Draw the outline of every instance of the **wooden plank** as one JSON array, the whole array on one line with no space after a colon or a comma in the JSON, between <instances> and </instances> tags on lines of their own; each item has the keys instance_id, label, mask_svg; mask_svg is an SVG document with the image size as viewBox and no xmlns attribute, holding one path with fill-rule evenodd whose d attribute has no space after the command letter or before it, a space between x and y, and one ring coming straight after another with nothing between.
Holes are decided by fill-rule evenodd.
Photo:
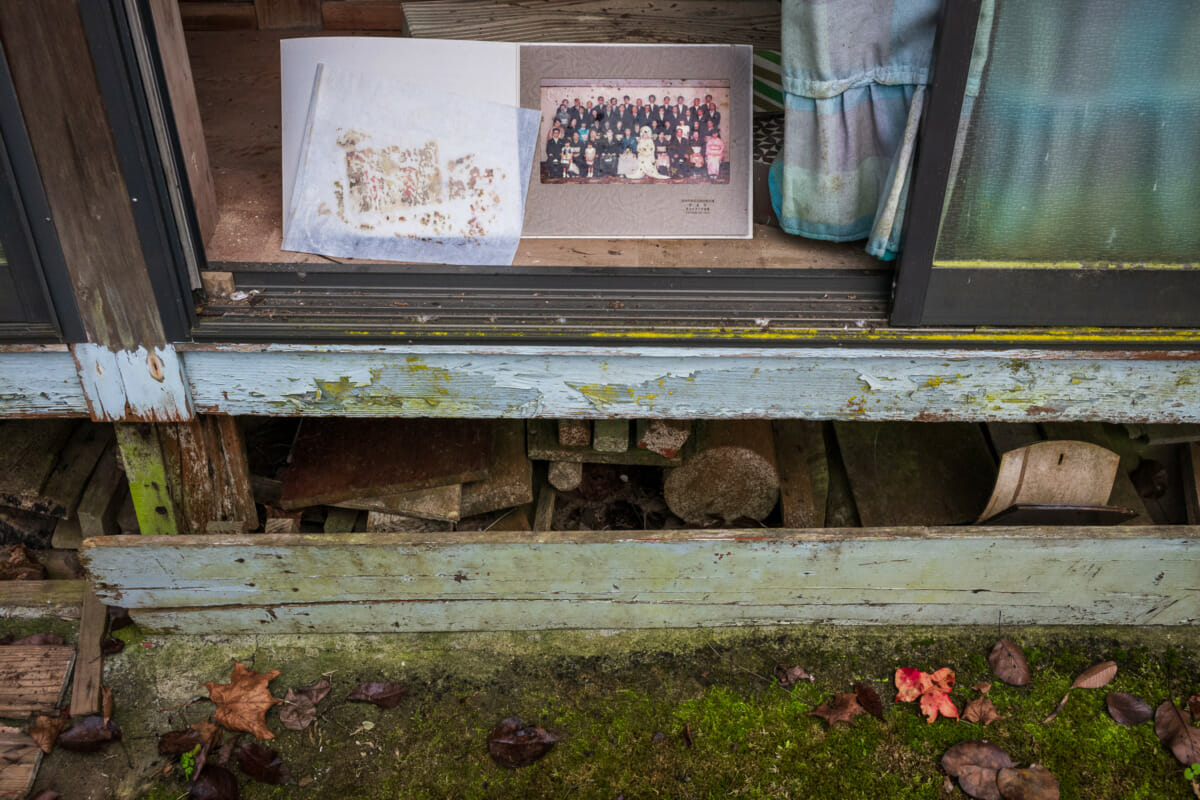
<instances>
[{"instance_id":1,"label":"wooden plank","mask_svg":"<svg viewBox=\"0 0 1200 800\"><path fill-rule=\"evenodd\" d=\"M1188 525L1200 525L1200 444L1191 443L1181 452L1183 492Z\"/></svg>"},{"instance_id":2,"label":"wooden plank","mask_svg":"<svg viewBox=\"0 0 1200 800\"><path fill-rule=\"evenodd\" d=\"M190 61L188 54L178 0L151 0L150 7L163 70L178 136L177 140L182 157L198 226L203 241L209 241L216 227L218 215L216 195Z\"/></svg>"},{"instance_id":3,"label":"wooden plank","mask_svg":"<svg viewBox=\"0 0 1200 800\"><path fill-rule=\"evenodd\" d=\"M415 534L440 531L448 531L453 529L453 524L449 522L404 515L372 511L367 511L366 530L372 533L389 533L402 532Z\"/></svg>"},{"instance_id":4,"label":"wooden plank","mask_svg":"<svg viewBox=\"0 0 1200 800\"><path fill-rule=\"evenodd\" d=\"M321 4L323 29L328 30L351 31L388 31L401 32L404 26L403 3L393 0L326 0Z\"/></svg>"},{"instance_id":5,"label":"wooden plank","mask_svg":"<svg viewBox=\"0 0 1200 800\"><path fill-rule=\"evenodd\" d=\"M24 798L30 793L43 754L34 740L22 730L0 725L0 798Z\"/></svg>"},{"instance_id":6,"label":"wooden plank","mask_svg":"<svg viewBox=\"0 0 1200 800\"><path fill-rule=\"evenodd\" d=\"M468 517L526 504L533 503L533 487L532 464L526 453L526 422L518 420L503 420L493 422L493 435L488 477L480 481L465 484L462 490L460 518Z\"/></svg>"},{"instance_id":7,"label":"wooden plank","mask_svg":"<svg viewBox=\"0 0 1200 800\"><path fill-rule=\"evenodd\" d=\"M540 0L536 2L505 2L501 0L426 0L405 3L405 34L419 38L460 38L525 42L732 43L751 44L759 48L780 49L780 4L774 0L681 0L673 2L666 0Z\"/></svg>"},{"instance_id":8,"label":"wooden plank","mask_svg":"<svg viewBox=\"0 0 1200 800\"><path fill-rule=\"evenodd\" d=\"M244 438L235 418L225 416L203 418L210 459L215 460L214 468L218 481L217 512L220 519L244 522L248 530L256 529L259 524L258 514L250 478Z\"/></svg>"},{"instance_id":9,"label":"wooden plank","mask_svg":"<svg viewBox=\"0 0 1200 800\"><path fill-rule=\"evenodd\" d=\"M77 644L77 650L71 696L70 711L72 716L81 716L98 713L100 708L103 661L101 642L104 635L107 621L107 608L97 597L89 585L85 591Z\"/></svg>"},{"instance_id":10,"label":"wooden plank","mask_svg":"<svg viewBox=\"0 0 1200 800\"><path fill-rule=\"evenodd\" d=\"M75 420L23 420L0 423L0 505L41 514L46 514L48 507L41 495L41 491L59 459L60 453L78 424Z\"/></svg>"},{"instance_id":11,"label":"wooden plank","mask_svg":"<svg viewBox=\"0 0 1200 800\"><path fill-rule=\"evenodd\" d=\"M557 496L557 490L549 486L544 486L539 490L532 528L534 532L550 532L553 528L554 508Z\"/></svg>"},{"instance_id":12,"label":"wooden plank","mask_svg":"<svg viewBox=\"0 0 1200 800\"><path fill-rule=\"evenodd\" d=\"M141 623L172 630L244 631L452 630L830 622L914 623L989 624L1193 624L1200 616L1194 578L1200 568L1200 528L1172 526L1153 528L1070 528L1051 531L1000 527L980 537L952 528L778 533L667 531L636 537L607 532L518 534L489 532L255 537L182 537L153 541L138 537L108 537L88 542L85 558L103 596L119 597Z\"/></svg>"},{"instance_id":13,"label":"wooden plank","mask_svg":"<svg viewBox=\"0 0 1200 800\"><path fill-rule=\"evenodd\" d=\"M1137 353L1053 352L1022 349L975 351L959 349L796 349L742 346L737 348L500 346L456 348L432 345L275 345L235 346L197 345L182 352L195 408L208 413L277 415L411 417L440 414L493 419L498 418L594 416L712 418L744 417L852 420L1035 421L1054 419L1164 419L1200 422L1200 353L1146 357ZM530 457L562 461L552 426L550 435L530 437L543 452ZM1128 386L1137 386L1146 400L1134 406L1128 399Z\"/></svg>"},{"instance_id":14,"label":"wooden plank","mask_svg":"<svg viewBox=\"0 0 1200 800\"><path fill-rule=\"evenodd\" d=\"M825 449L822 422L776 420L774 424L776 461L780 480L780 503L783 527L795 529L824 528L829 488L829 469Z\"/></svg>"},{"instance_id":15,"label":"wooden plank","mask_svg":"<svg viewBox=\"0 0 1200 800\"><path fill-rule=\"evenodd\" d=\"M76 0L42 0L38 2L0 3L0 32L56 230L76 297L83 298L78 307L89 342L128 348L165 344L165 337L132 209L131 193L125 184Z\"/></svg>"},{"instance_id":16,"label":"wooden plank","mask_svg":"<svg viewBox=\"0 0 1200 800\"><path fill-rule=\"evenodd\" d=\"M89 481L103 454L113 446L114 440L111 426L91 423L85 423L78 426L61 452L53 469L41 490L40 512L64 519L75 515Z\"/></svg>"},{"instance_id":17,"label":"wooden plank","mask_svg":"<svg viewBox=\"0 0 1200 800\"><path fill-rule=\"evenodd\" d=\"M131 502L135 510L141 534L154 535L176 534L180 532L177 520L176 501L171 494L164 457L157 430L152 425L135 423L115 423L114 427L130 489Z\"/></svg>"},{"instance_id":18,"label":"wooden plank","mask_svg":"<svg viewBox=\"0 0 1200 800\"><path fill-rule=\"evenodd\" d=\"M574 446L563 446L558 443L556 427L553 420L528 420L527 425L527 451L529 458L537 460L653 466L678 466L692 450L692 443L685 444L684 449L672 460L651 451L634 448L618 452L599 451L592 447ZM627 443L629 438L628 421L617 420L623 424ZM604 421L597 420L597 428Z\"/></svg>"},{"instance_id":19,"label":"wooden plank","mask_svg":"<svg viewBox=\"0 0 1200 800\"><path fill-rule=\"evenodd\" d=\"M360 513L357 509L330 508L323 524L324 533L346 533L353 532Z\"/></svg>"},{"instance_id":20,"label":"wooden plank","mask_svg":"<svg viewBox=\"0 0 1200 800\"><path fill-rule=\"evenodd\" d=\"M1146 502L1140 496L1128 474L1141 461L1138 452L1140 444L1123 435L1121 429L1101 423L1072 421L1068 422L1047 422L1040 425L1043 435L1048 439L1073 440L1093 443L1114 451L1120 456L1120 463L1107 504L1133 509L1136 517L1123 524L1131 526L1154 524L1155 520Z\"/></svg>"},{"instance_id":21,"label":"wooden plank","mask_svg":"<svg viewBox=\"0 0 1200 800\"><path fill-rule=\"evenodd\" d=\"M124 471L118 462L118 450L114 441L101 457L87 484L76 510L77 524L82 538L119 533L116 518L118 511L128 492L128 484Z\"/></svg>"},{"instance_id":22,"label":"wooden plank","mask_svg":"<svg viewBox=\"0 0 1200 800\"><path fill-rule=\"evenodd\" d=\"M37 618L61 618L76 619L80 617L86 580L9 581L0 582L0 618L30 619Z\"/></svg>"},{"instance_id":23,"label":"wooden plank","mask_svg":"<svg viewBox=\"0 0 1200 800\"><path fill-rule=\"evenodd\" d=\"M488 424L476 421L406 420L402 419L377 421L340 419L336 420L307 420L302 424L292 449L290 466L284 483L280 506L289 509L333 503L356 498L394 494L407 490L480 480L487 477L492 433Z\"/></svg>"},{"instance_id":24,"label":"wooden plank","mask_svg":"<svg viewBox=\"0 0 1200 800\"><path fill-rule=\"evenodd\" d=\"M322 20L321 9L321 0L253 0L259 29L265 30L276 29L320 29Z\"/></svg>"},{"instance_id":25,"label":"wooden plank","mask_svg":"<svg viewBox=\"0 0 1200 800\"><path fill-rule=\"evenodd\" d=\"M243 2L188 2L179 4L183 28L188 31L198 30L207 31L229 31L252 30L257 29L257 17L252 0Z\"/></svg>"},{"instance_id":26,"label":"wooden plank","mask_svg":"<svg viewBox=\"0 0 1200 800\"><path fill-rule=\"evenodd\" d=\"M461 515L463 485L458 483L386 496L346 500L335 504L344 509L375 511L391 514L399 514L435 520L457 521Z\"/></svg>"},{"instance_id":27,"label":"wooden plank","mask_svg":"<svg viewBox=\"0 0 1200 800\"><path fill-rule=\"evenodd\" d=\"M979 425L959 423L852 423L835 422L834 427L863 527L885 527L897 525L946 525L972 523L986 506L996 475L996 466Z\"/></svg>"},{"instance_id":28,"label":"wooden plank","mask_svg":"<svg viewBox=\"0 0 1200 800\"><path fill-rule=\"evenodd\" d=\"M87 416L88 410L72 355L68 350L21 351L11 352L0 349L0 415L10 418L35 417Z\"/></svg>"},{"instance_id":29,"label":"wooden plank","mask_svg":"<svg viewBox=\"0 0 1200 800\"><path fill-rule=\"evenodd\" d=\"M75 647L68 645L11 645L0 648L0 717L23 717L34 713L54 714L61 698L70 668L75 656Z\"/></svg>"}]
</instances>

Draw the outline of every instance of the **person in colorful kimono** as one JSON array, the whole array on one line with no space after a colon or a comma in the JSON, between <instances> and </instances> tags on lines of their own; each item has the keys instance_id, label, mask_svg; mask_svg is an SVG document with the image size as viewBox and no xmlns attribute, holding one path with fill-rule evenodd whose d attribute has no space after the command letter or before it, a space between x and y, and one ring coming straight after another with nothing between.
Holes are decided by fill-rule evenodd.
<instances>
[{"instance_id":1,"label":"person in colorful kimono","mask_svg":"<svg viewBox=\"0 0 1200 800\"><path fill-rule=\"evenodd\" d=\"M718 129L715 129L707 139L704 146L706 163L708 175L711 179L717 179L720 174L720 166L725 157L726 147Z\"/></svg>"}]
</instances>

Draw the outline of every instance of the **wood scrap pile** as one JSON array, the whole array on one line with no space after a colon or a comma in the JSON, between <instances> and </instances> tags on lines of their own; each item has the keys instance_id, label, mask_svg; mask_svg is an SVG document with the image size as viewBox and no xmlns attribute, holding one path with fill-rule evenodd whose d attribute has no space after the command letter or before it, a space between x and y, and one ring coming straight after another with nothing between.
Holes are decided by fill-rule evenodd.
<instances>
[{"instance_id":1,"label":"wood scrap pile","mask_svg":"<svg viewBox=\"0 0 1200 800\"><path fill-rule=\"evenodd\" d=\"M118 518L127 522L133 517L128 495L128 486L121 466L111 426L76 420L13 420L0 423L0 542L24 544L34 549L62 548L77 549L82 538L122 532Z\"/></svg>"},{"instance_id":2,"label":"wood scrap pile","mask_svg":"<svg viewBox=\"0 0 1200 800\"><path fill-rule=\"evenodd\" d=\"M493 421L406 419L371 420L339 419L305 419L297 432L277 497L268 498L265 533L312 531L337 532L426 532L460 530L529 530L533 495L532 467L525 453L525 428L523 421ZM260 489L270 490L270 483L261 478L253 481Z\"/></svg>"}]
</instances>

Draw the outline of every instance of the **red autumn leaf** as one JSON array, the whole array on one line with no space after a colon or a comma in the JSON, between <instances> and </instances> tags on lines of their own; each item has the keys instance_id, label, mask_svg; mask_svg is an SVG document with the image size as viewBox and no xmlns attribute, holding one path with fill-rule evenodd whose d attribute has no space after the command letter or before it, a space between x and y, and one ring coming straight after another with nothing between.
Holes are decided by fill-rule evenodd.
<instances>
[{"instance_id":1,"label":"red autumn leaf","mask_svg":"<svg viewBox=\"0 0 1200 800\"><path fill-rule=\"evenodd\" d=\"M244 731L263 739L271 739L275 736L266 726L265 715L270 708L283 702L271 695L268 686L269 682L281 673L277 669L261 674L248 669L240 662L235 662L230 683L221 685L211 681L204 684L209 690L210 697L218 706L214 716L217 722L231 730Z\"/></svg>"},{"instance_id":2,"label":"red autumn leaf","mask_svg":"<svg viewBox=\"0 0 1200 800\"><path fill-rule=\"evenodd\" d=\"M944 667L934 672L930 677L931 683L934 690L948 694L952 691L956 681L955 674L950 668Z\"/></svg>"},{"instance_id":3,"label":"red autumn leaf","mask_svg":"<svg viewBox=\"0 0 1200 800\"><path fill-rule=\"evenodd\" d=\"M896 670L894 681L898 691L895 702L911 702L917 699L922 695L931 690L932 686L932 680L928 674L914 668L900 668Z\"/></svg>"},{"instance_id":4,"label":"red autumn leaf","mask_svg":"<svg viewBox=\"0 0 1200 800\"><path fill-rule=\"evenodd\" d=\"M933 723L937 718L939 714L946 717L958 719L959 711L947 693L932 691L922 695L920 699L920 708L922 713L926 715L928 723Z\"/></svg>"}]
</instances>

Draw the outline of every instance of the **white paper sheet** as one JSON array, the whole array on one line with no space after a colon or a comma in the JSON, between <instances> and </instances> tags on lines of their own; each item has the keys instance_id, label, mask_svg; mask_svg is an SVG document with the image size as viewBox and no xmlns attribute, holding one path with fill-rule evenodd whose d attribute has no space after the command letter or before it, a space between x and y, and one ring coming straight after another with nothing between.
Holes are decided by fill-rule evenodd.
<instances>
[{"instance_id":1,"label":"white paper sheet","mask_svg":"<svg viewBox=\"0 0 1200 800\"><path fill-rule=\"evenodd\" d=\"M465 95L475 99L518 106L519 45L514 43L377 37L306 37L281 40L282 161L284 228L286 236L293 185L301 153L301 145L317 64L322 63L331 69L352 71L420 84L432 90Z\"/></svg>"},{"instance_id":2,"label":"white paper sheet","mask_svg":"<svg viewBox=\"0 0 1200 800\"><path fill-rule=\"evenodd\" d=\"M539 112L436 90L387 77L320 65L312 94L308 131L300 145L301 155L292 196L291 217L285 221L284 249L342 257L442 263L510 265L520 240L524 203L539 121Z\"/></svg>"}]
</instances>

